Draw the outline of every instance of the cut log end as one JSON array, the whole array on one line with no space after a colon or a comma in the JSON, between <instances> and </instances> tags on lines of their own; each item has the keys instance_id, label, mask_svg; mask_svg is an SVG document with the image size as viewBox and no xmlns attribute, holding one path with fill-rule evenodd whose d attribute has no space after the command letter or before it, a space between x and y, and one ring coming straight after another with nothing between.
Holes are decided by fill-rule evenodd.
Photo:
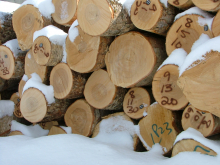
<instances>
[{"instance_id":1,"label":"cut log end","mask_svg":"<svg viewBox=\"0 0 220 165\"><path fill-rule=\"evenodd\" d=\"M220 22L219 24L220 20L220 12L219 10L213 20L212 25L212 30L214 37L216 37L220 35Z\"/></svg>"},{"instance_id":2,"label":"cut log end","mask_svg":"<svg viewBox=\"0 0 220 165\"><path fill-rule=\"evenodd\" d=\"M9 136L22 135L23 135L23 133L19 131L11 131L9 135Z\"/></svg>"},{"instance_id":3,"label":"cut log end","mask_svg":"<svg viewBox=\"0 0 220 165\"><path fill-rule=\"evenodd\" d=\"M178 8L185 10L193 6L193 4L192 0L168 0L168 3Z\"/></svg>"},{"instance_id":4,"label":"cut log end","mask_svg":"<svg viewBox=\"0 0 220 165\"><path fill-rule=\"evenodd\" d=\"M23 115L21 114L20 107L20 98L18 93L14 93L11 97L10 100L14 102L15 105L14 110L14 115L19 118L23 118Z\"/></svg>"},{"instance_id":5,"label":"cut log end","mask_svg":"<svg viewBox=\"0 0 220 165\"><path fill-rule=\"evenodd\" d=\"M48 134L48 136L52 135L63 134L67 134L65 130L58 126L52 126Z\"/></svg>"},{"instance_id":6,"label":"cut log end","mask_svg":"<svg viewBox=\"0 0 220 165\"><path fill-rule=\"evenodd\" d=\"M201 9L206 11L210 11L215 12L219 10L220 8L220 1L218 0L192 0L192 1L195 5L196 6Z\"/></svg>"}]
</instances>

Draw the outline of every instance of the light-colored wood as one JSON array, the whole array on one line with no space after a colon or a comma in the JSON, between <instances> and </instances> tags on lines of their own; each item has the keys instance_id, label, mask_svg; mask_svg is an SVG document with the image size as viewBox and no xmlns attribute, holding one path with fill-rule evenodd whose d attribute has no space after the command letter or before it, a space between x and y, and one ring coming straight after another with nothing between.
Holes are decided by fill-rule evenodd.
<instances>
[{"instance_id":1,"label":"light-colored wood","mask_svg":"<svg viewBox=\"0 0 220 165\"><path fill-rule=\"evenodd\" d=\"M22 135L23 135L23 133L19 131L13 131L11 132L10 132L9 136Z\"/></svg>"},{"instance_id":2,"label":"light-colored wood","mask_svg":"<svg viewBox=\"0 0 220 165\"><path fill-rule=\"evenodd\" d=\"M40 13L38 8L34 7L33 5L27 4L17 9L14 13L12 18L13 28L16 34L19 44L20 48L23 50L27 50L31 48L33 43L33 35L35 31L39 30L48 25L52 24L50 19L49 19L45 17Z\"/></svg>"},{"instance_id":3,"label":"light-colored wood","mask_svg":"<svg viewBox=\"0 0 220 165\"><path fill-rule=\"evenodd\" d=\"M185 15L176 20L171 27L168 32L166 38L166 50L168 57L172 52L172 51L178 48L183 48L188 54L191 50L191 48L194 42L199 39L199 38L202 33L207 34L211 39L213 36L211 29L206 30L205 26L207 27L207 25L202 26L198 23L199 18L203 18L202 16L194 14L190 14L192 15Z\"/></svg>"},{"instance_id":4,"label":"light-colored wood","mask_svg":"<svg viewBox=\"0 0 220 165\"><path fill-rule=\"evenodd\" d=\"M24 86L25 86L26 82L26 80L25 82L22 78L19 83L18 90L20 98L22 98L22 95L24 94L22 94Z\"/></svg>"},{"instance_id":5,"label":"light-colored wood","mask_svg":"<svg viewBox=\"0 0 220 165\"><path fill-rule=\"evenodd\" d=\"M123 105L123 109L126 114L127 115L131 118L136 119L140 119L140 118L144 117L144 112L145 112L147 107L150 106L151 100L150 96L148 92L145 88L137 87L133 87L135 88L131 88L126 94L124 98Z\"/></svg>"},{"instance_id":6,"label":"light-colored wood","mask_svg":"<svg viewBox=\"0 0 220 165\"><path fill-rule=\"evenodd\" d=\"M21 114L20 107L20 98L18 93L14 93L11 97L10 100L14 102L15 105L14 110L14 115L19 118L23 118L23 115Z\"/></svg>"},{"instance_id":7,"label":"light-colored wood","mask_svg":"<svg viewBox=\"0 0 220 165\"><path fill-rule=\"evenodd\" d=\"M101 133L105 132L109 134L117 132L121 132L126 131L128 133L129 133L133 140L133 147L135 151L139 140L139 139L136 133L129 131L130 127L129 129L128 126L120 122L122 120L124 120L133 123L133 121L123 112L117 112L119 113L114 113L104 117L96 126L93 133L92 138L96 137L100 132L100 125L103 120L112 119L116 121L108 124L108 127L102 128ZM131 129L132 131L132 128Z\"/></svg>"},{"instance_id":8,"label":"light-colored wood","mask_svg":"<svg viewBox=\"0 0 220 165\"><path fill-rule=\"evenodd\" d=\"M183 129L186 130L190 127L195 129L202 133L204 137L205 137L220 133L220 119L217 117L208 112L202 111L197 109L191 105L190 105L185 108L185 109L182 116L182 121L181 119Z\"/></svg>"},{"instance_id":9,"label":"light-colored wood","mask_svg":"<svg viewBox=\"0 0 220 165\"><path fill-rule=\"evenodd\" d=\"M52 0L52 4L53 3L55 8L55 12L52 15L53 20L59 24L67 26L71 26L73 22L77 19L77 11L78 1L80 0Z\"/></svg>"},{"instance_id":10,"label":"light-colored wood","mask_svg":"<svg viewBox=\"0 0 220 165\"><path fill-rule=\"evenodd\" d=\"M147 37L141 33L135 32L129 32L118 37L114 40L110 46L109 51L106 56L105 61L108 73L110 76L112 82L116 85L121 87L126 88L137 86L142 86L151 85L154 75L158 67L160 66L167 56L165 52L165 47L163 38Z\"/></svg>"},{"instance_id":11,"label":"light-colored wood","mask_svg":"<svg viewBox=\"0 0 220 165\"><path fill-rule=\"evenodd\" d=\"M106 70L101 69L92 73L92 75L91 75L86 83L84 93L85 98L89 104L98 109L115 110L119 110L123 108L123 100L127 90L116 86L112 83L108 74Z\"/></svg>"},{"instance_id":12,"label":"light-colored wood","mask_svg":"<svg viewBox=\"0 0 220 165\"><path fill-rule=\"evenodd\" d=\"M152 91L155 99L159 104L165 108L172 110L180 110L184 108L188 103L188 101L182 91L177 84L177 82L179 75L179 67L176 65L171 64L167 64L158 70L154 76L154 78L152 84Z\"/></svg>"},{"instance_id":13,"label":"light-colored wood","mask_svg":"<svg viewBox=\"0 0 220 165\"><path fill-rule=\"evenodd\" d=\"M202 59L200 61L196 61L188 67L190 67L196 65L196 66L183 72L183 73L179 78L177 82L178 85L182 90L187 99L194 107L199 109L201 110L208 111L213 114L219 117L220 117L220 104L219 100L220 96L219 90L220 88L219 83L220 85L220 77L219 72L220 70L220 66L218 62L220 59L220 52L215 52L211 51L211 52L204 54Z\"/></svg>"},{"instance_id":14,"label":"light-colored wood","mask_svg":"<svg viewBox=\"0 0 220 165\"><path fill-rule=\"evenodd\" d=\"M83 135L88 137L89 136L93 133L94 128L100 120L100 115L99 110L97 110L88 104L86 100L84 99L79 99L69 106L66 113L65 112L64 118L66 125L72 128L72 133L77 134Z\"/></svg>"},{"instance_id":15,"label":"light-colored wood","mask_svg":"<svg viewBox=\"0 0 220 165\"><path fill-rule=\"evenodd\" d=\"M24 60L26 52L20 52L19 54L15 55L13 53L9 48L3 45L0 45L0 77L7 80L12 78L16 79L20 79L23 75L24 73ZM16 56L17 56L17 58L13 57Z\"/></svg>"},{"instance_id":16,"label":"light-colored wood","mask_svg":"<svg viewBox=\"0 0 220 165\"><path fill-rule=\"evenodd\" d=\"M178 142L174 145L172 153L172 157L176 155L181 152L199 152L206 155L217 156L217 153L216 152L197 141L192 139L184 139Z\"/></svg>"},{"instance_id":17,"label":"light-colored wood","mask_svg":"<svg viewBox=\"0 0 220 165\"><path fill-rule=\"evenodd\" d=\"M156 103L148 107L147 112L147 116L140 120L139 125L140 130L140 134L145 142L145 143L142 144L147 144L151 149L154 144L159 143L163 148L165 154L169 152L172 148L175 140L177 136L181 131L181 125L180 121L181 115L177 112L172 111L165 108ZM150 149L146 146L145 146L148 150Z\"/></svg>"},{"instance_id":18,"label":"light-colored wood","mask_svg":"<svg viewBox=\"0 0 220 165\"><path fill-rule=\"evenodd\" d=\"M122 4L118 1L112 0L80 0L78 5L77 14L77 19L82 30L86 33L93 36L111 36L120 35L129 31L135 28L135 27L131 21L127 10L123 8Z\"/></svg>"},{"instance_id":19,"label":"light-colored wood","mask_svg":"<svg viewBox=\"0 0 220 165\"><path fill-rule=\"evenodd\" d=\"M43 83L45 84L49 84L49 79L50 73L52 69L52 67L50 66L43 66L36 63L38 62L36 62L32 53L32 50L29 50L26 55L25 60L25 73L28 77L29 79L31 78L31 74L33 73L37 73L40 77L41 78Z\"/></svg>"},{"instance_id":20,"label":"light-colored wood","mask_svg":"<svg viewBox=\"0 0 220 165\"><path fill-rule=\"evenodd\" d=\"M194 5L203 10L208 11L216 12L217 11L220 9L220 0L193 0L191 1L195 4Z\"/></svg>"},{"instance_id":21,"label":"light-colored wood","mask_svg":"<svg viewBox=\"0 0 220 165\"><path fill-rule=\"evenodd\" d=\"M48 136L52 135L63 134L67 134L65 130L58 126L52 126L48 134Z\"/></svg>"},{"instance_id":22,"label":"light-colored wood","mask_svg":"<svg viewBox=\"0 0 220 165\"><path fill-rule=\"evenodd\" d=\"M63 57L63 49L62 45L57 45L53 43L45 36L40 36L35 39L33 44L32 53L37 64L42 65L50 66L54 66L60 62L62 62L61 61Z\"/></svg>"},{"instance_id":23,"label":"light-colored wood","mask_svg":"<svg viewBox=\"0 0 220 165\"><path fill-rule=\"evenodd\" d=\"M220 11L218 11L213 20L212 25L212 32L215 38L216 37L220 35Z\"/></svg>"},{"instance_id":24,"label":"light-colored wood","mask_svg":"<svg viewBox=\"0 0 220 165\"><path fill-rule=\"evenodd\" d=\"M13 120L13 116L5 116L2 118L0 118L0 138L2 136L6 136L10 133L11 125L11 121Z\"/></svg>"},{"instance_id":25,"label":"light-colored wood","mask_svg":"<svg viewBox=\"0 0 220 165\"><path fill-rule=\"evenodd\" d=\"M192 1L193 0L168 0L168 3L178 8L185 10L193 6L194 5Z\"/></svg>"},{"instance_id":26,"label":"light-colored wood","mask_svg":"<svg viewBox=\"0 0 220 165\"><path fill-rule=\"evenodd\" d=\"M92 72L105 67L105 56L108 50L109 46L113 39L112 37L91 36L82 31L82 29L78 26L74 27L77 28L79 33L79 35L75 38L74 42L69 41L71 40L67 36L66 42L67 62L71 69L77 72L81 73L85 73Z\"/></svg>"},{"instance_id":27,"label":"light-colored wood","mask_svg":"<svg viewBox=\"0 0 220 165\"><path fill-rule=\"evenodd\" d=\"M131 7L131 20L136 27L143 30L152 32L158 34L162 35L166 35L166 33L169 28L173 22L175 15L177 14L176 9L176 8L169 4L168 4L167 8L160 0L153 0L149 1L143 0L135 0Z\"/></svg>"},{"instance_id":28,"label":"light-colored wood","mask_svg":"<svg viewBox=\"0 0 220 165\"><path fill-rule=\"evenodd\" d=\"M86 76L84 75L71 70L69 66L67 64L63 63L58 63L52 70L50 76L50 83L54 88L54 94L55 98L59 99L63 99L67 98L70 99L83 97L83 93L86 82Z\"/></svg>"},{"instance_id":29,"label":"light-colored wood","mask_svg":"<svg viewBox=\"0 0 220 165\"><path fill-rule=\"evenodd\" d=\"M26 120L27 120L32 123L43 122L51 121L57 119L62 118L64 115L69 105L70 105L69 100L61 100L55 99L55 103L53 103L50 105L49 106L44 95L42 92L35 88L28 88L23 94L22 99L21 97L20 108L21 112Z\"/></svg>"},{"instance_id":30,"label":"light-colored wood","mask_svg":"<svg viewBox=\"0 0 220 165\"><path fill-rule=\"evenodd\" d=\"M39 123L39 124L42 128L46 130L50 130L52 126L56 126L59 125L57 121L51 121L49 122L43 123Z\"/></svg>"}]
</instances>

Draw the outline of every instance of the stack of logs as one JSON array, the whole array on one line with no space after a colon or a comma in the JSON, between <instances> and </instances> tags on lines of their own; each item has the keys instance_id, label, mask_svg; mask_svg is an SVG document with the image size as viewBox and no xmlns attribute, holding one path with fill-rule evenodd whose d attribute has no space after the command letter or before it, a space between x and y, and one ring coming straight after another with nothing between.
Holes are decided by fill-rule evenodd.
<instances>
[{"instance_id":1,"label":"stack of logs","mask_svg":"<svg viewBox=\"0 0 220 165\"><path fill-rule=\"evenodd\" d=\"M220 0L168 0L168 4L158 0L135 0L129 9L118 0L51 0L43 0L41 5L25 3L13 13L4 14L5 19L0 24L0 71L0 88L2 97L15 89L20 94L13 94L10 99L15 103L14 115L18 118L22 118L34 124L39 123L44 129L51 129L50 134L65 133L61 128L53 125L58 125L57 121L65 120L65 125L72 128L72 133L80 134L86 136L91 136L96 128L102 117L115 112L124 111L125 118L139 124L139 131L138 135L147 151L157 142L164 148L164 154L169 155L172 151L173 156L183 151L195 151L200 146L199 152L209 154L210 148L192 139L187 139L180 141L173 146L174 141L179 133L187 128L192 127L199 131L206 137L220 133L220 124L219 83L218 73L220 64L218 64L220 51L204 52L203 56L208 56L204 62L186 71L179 78L179 69L186 57L192 50L193 43L198 40L202 34L206 34L209 38L217 37L220 33L220 10ZM51 105L43 92L34 86L24 88L26 83L32 78L34 72L41 78L41 84L53 87L55 100ZM50 4L56 9L48 15L40 7ZM174 20L175 16L185 10L189 11ZM3 27L13 24L14 31ZM213 18L211 28L206 20ZM14 32L17 37L7 38L3 35L13 36ZM205 11L211 11L212 15ZM104 118L113 117L110 115Z\"/></svg>"}]
</instances>

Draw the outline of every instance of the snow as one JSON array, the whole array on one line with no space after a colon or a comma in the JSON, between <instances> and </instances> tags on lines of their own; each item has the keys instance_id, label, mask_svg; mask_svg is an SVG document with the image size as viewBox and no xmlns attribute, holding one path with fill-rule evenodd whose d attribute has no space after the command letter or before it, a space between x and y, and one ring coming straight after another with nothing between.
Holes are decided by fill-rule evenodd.
<instances>
[{"instance_id":1,"label":"snow","mask_svg":"<svg viewBox=\"0 0 220 165\"><path fill-rule=\"evenodd\" d=\"M69 17L68 12L68 5L67 1L63 1L61 4L61 16L60 14L61 20L64 20L68 18Z\"/></svg>"},{"instance_id":2,"label":"snow","mask_svg":"<svg viewBox=\"0 0 220 165\"><path fill-rule=\"evenodd\" d=\"M147 114L146 109L143 113L143 115L144 117L148 115L148 112Z\"/></svg>"},{"instance_id":3,"label":"snow","mask_svg":"<svg viewBox=\"0 0 220 165\"><path fill-rule=\"evenodd\" d=\"M168 5L168 0L160 0L161 3L164 4L164 5L167 9Z\"/></svg>"},{"instance_id":4,"label":"snow","mask_svg":"<svg viewBox=\"0 0 220 165\"><path fill-rule=\"evenodd\" d=\"M28 76L24 74L22 78L23 81L27 82L28 80Z\"/></svg>"},{"instance_id":5,"label":"snow","mask_svg":"<svg viewBox=\"0 0 220 165\"><path fill-rule=\"evenodd\" d=\"M3 44L5 46L9 48L12 52L15 58L17 58L19 53L23 52L22 51L19 46L17 39L13 39L11 40L10 40Z\"/></svg>"},{"instance_id":6,"label":"snow","mask_svg":"<svg viewBox=\"0 0 220 165\"><path fill-rule=\"evenodd\" d=\"M41 79L37 73L32 73L31 76L32 76L26 83L23 89L22 95L27 89L34 87L32 88L36 88L41 91L44 95L49 105L55 102L54 95L54 90L52 85L48 86L44 84L43 84Z\"/></svg>"},{"instance_id":7,"label":"snow","mask_svg":"<svg viewBox=\"0 0 220 165\"><path fill-rule=\"evenodd\" d=\"M130 16L130 12L132 4L136 1L134 0L119 0L119 1L128 12L129 16Z\"/></svg>"},{"instance_id":8,"label":"snow","mask_svg":"<svg viewBox=\"0 0 220 165\"><path fill-rule=\"evenodd\" d=\"M43 28L42 29L35 32L34 33L33 37L33 41L40 36L45 36L54 44L59 45L63 45L67 36L67 33L66 33L62 30L52 25L48 25L50 26L47 26Z\"/></svg>"},{"instance_id":9,"label":"snow","mask_svg":"<svg viewBox=\"0 0 220 165\"><path fill-rule=\"evenodd\" d=\"M193 50L202 44L210 39L210 38L207 34L203 34L203 32L200 36L200 38L196 41L194 43L191 48L191 52Z\"/></svg>"},{"instance_id":10,"label":"snow","mask_svg":"<svg viewBox=\"0 0 220 165\"><path fill-rule=\"evenodd\" d=\"M72 128L71 127L59 126L60 127L68 134L71 134L72 132Z\"/></svg>"},{"instance_id":11,"label":"snow","mask_svg":"<svg viewBox=\"0 0 220 165\"><path fill-rule=\"evenodd\" d=\"M40 13L45 17L49 19L51 19L51 14L55 12L55 7L52 2L52 0L27 0L23 2L20 6L20 7L28 4L32 5L39 9Z\"/></svg>"},{"instance_id":12,"label":"snow","mask_svg":"<svg viewBox=\"0 0 220 165\"><path fill-rule=\"evenodd\" d=\"M2 118L6 116L13 116L14 108L15 105L13 101L9 100L0 100L0 118Z\"/></svg>"},{"instance_id":13,"label":"snow","mask_svg":"<svg viewBox=\"0 0 220 165\"><path fill-rule=\"evenodd\" d=\"M20 97L18 92L16 92L16 94L19 98Z\"/></svg>"},{"instance_id":14,"label":"snow","mask_svg":"<svg viewBox=\"0 0 220 165\"><path fill-rule=\"evenodd\" d=\"M31 55L32 54L28 53L28 58L31 59Z\"/></svg>"},{"instance_id":15,"label":"snow","mask_svg":"<svg viewBox=\"0 0 220 165\"><path fill-rule=\"evenodd\" d=\"M12 123L11 127L11 131L19 131L26 136L37 138L37 137L46 136L49 132L49 130L45 130L42 128L37 124L33 126L34 125L28 126L27 126L18 122L14 120L12 120L11 125Z\"/></svg>"},{"instance_id":16,"label":"snow","mask_svg":"<svg viewBox=\"0 0 220 165\"><path fill-rule=\"evenodd\" d=\"M68 32L68 35L71 42L74 42L75 39L79 34L78 28L75 26L78 26L78 22L76 19L71 26Z\"/></svg>"},{"instance_id":17,"label":"snow","mask_svg":"<svg viewBox=\"0 0 220 165\"><path fill-rule=\"evenodd\" d=\"M205 18L199 17L198 20L199 25L202 26L208 25L209 29L211 30L212 29L212 25L214 18L215 17L211 18Z\"/></svg>"},{"instance_id":18,"label":"snow","mask_svg":"<svg viewBox=\"0 0 220 165\"><path fill-rule=\"evenodd\" d=\"M135 127L134 125L135 131L143 145L148 149L146 150L150 150L153 149L149 146L148 145L143 138L140 133L140 129L139 125L136 125Z\"/></svg>"},{"instance_id":19,"label":"snow","mask_svg":"<svg viewBox=\"0 0 220 165\"><path fill-rule=\"evenodd\" d=\"M183 64L185 59L187 55L187 53L183 48L179 48L177 49L176 49L171 53L169 57L167 57L167 59L162 63L158 69L159 71L163 66L171 64L176 65L179 67Z\"/></svg>"},{"instance_id":20,"label":"snow","mask_svg":"<svg viewBox=\"0 0 220 165\"><path fill-rule=\"evenodd\" d=\"M180 71L179 76L181 76L183 72L190 69L194 67L200 63L205 59L204 55L212 51L216 51L220 52L220 48L219 44L220 40L220 36L213 38L203 43L199 46L197 47L189 53L185 60L183 64L180 68ZM192 65L194 62L198 62L196 64Z\"/></svg>"}]
</instances>

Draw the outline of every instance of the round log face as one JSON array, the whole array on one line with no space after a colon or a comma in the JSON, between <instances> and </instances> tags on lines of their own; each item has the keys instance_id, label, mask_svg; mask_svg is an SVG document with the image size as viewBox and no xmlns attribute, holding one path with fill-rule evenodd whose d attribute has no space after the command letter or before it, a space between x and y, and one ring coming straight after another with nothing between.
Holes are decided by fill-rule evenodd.
<instances>
[{"instance_id":1,"label":"round log face","mask_svg":"<svg viewBox=\"0 0 220 165\"><path fill-rule=\"evenodd\" d=\"M112 83L108 74L105 70L100 69L100 70L93 72L93 74L91 75L86 83L84 93L85 98L89 104L98 109L103 109L109 105L110 104L111 104L115 97L116 91L116 86Z\"/></svg>"},{"instance_id":2,"label":"round log face","mask_svg":"<svg viewBox=\"0 0 220 165\"><path fill-rule=\"evenodd\" d=\"M77 72L82 73L87 73L94 68L95 64L96 64L97 56L99 52L100 38L99 36L95 37L89 35L83 32L81 28L79 26L75 27L78 29L79 35L75 38L74 42L71 42L69 38L70 37L67 37L66 42L67 62L71 69Z\"/></svg>"},{"instance_id":3,"label":"round log face","mask_svg":"<svg viewBox=\"0 0 220 165\"><path fill-rule=\"evenodd\" d=\"M15 67L15 61L14 56L12 52L8 47L1 45L0 48L0 77L7 80L11 78L13 75Z\"/></svg>"},{"instance_id":4,"label":"round log face","mask_svg":"<svg viewBox=\"0 0 220 165\"><path fill-rule=\"evenodd\" d=\"M66 131L61 128L62 127L57 126L52 126L48 134L48 136L51 135L64 134L68 134L65 132Z\"/></svg>"},{"instance_id":5,"label":"round log face","mask_svg":"<svg viewBox=\"0 0 220 165\"><path fill-rule=\"evenodd\" d=\"M139 33L135 32L130 32L116 38L112 43L110 46L109 51L106 56L105 61L109 75L111 75L111 80L115 85L126 88L133 86L149 75L152 71L155 65L156 61L156 56L154 51L147 38Z\"/></svg>"},{"instance_id":6,"label":"round log face","mask_svg":"<svg viewBox=\"0 0 220 165\"><path fill-rule=\"evenodd\" d=\"M219 61L220 59L220 53L211 51L211 52L204 55L204 59L198 62L197 60L195 63L196 65L197 66L185 71L179 78L177 83L179 87L183 90L183 92L187 99L194 107L199 109L201 110L208 111L213 114L219 117L220 117L220 101L219 103L220 94L219 92L220 88L219 83L220 85L220 73L219 75L220 69ZM194 64L193 62L192 67Z\"/></svg>"},{"instance_id":7,"label":"round log face","mask_svg":"<svg viewBox=\"0 0 220 165\"><path fill-rule=\"evenodd\" d=\"M23 135L23 133L19 131L12 131L9 135L9 136L22 135Z\"/></svg>"},{"instance_id":8,"label":"round log face","mask_svg":"<svg viewBox=\"0 0 220 165\"><path fill-rule=\"evenodd\" d=\"M46 37L45 36L41 36L37 38L36 38L33 44L32 53L36 62L38 63L36 64L42 65L46 65L50 59L51 55L51 44L50 40Z\"/></svg>"},{"instance_id":9,"label":"round log face","mask_svg":"<svg viewBox=\"0 0 220 165\"><path fill-rule=\"evenodd\" d=\"M188 103L188 101L184 95L182 91L177 84L177 82L179 75L179 71L178 69L179 67L175 65L165 65L159 70L158 70L154 76L152 84L152 89L155 100L162 106L168 109L173 110L179 110L185 107Z\"/></svg>"},{"instance_id":10,"label":"round log face","mask_svg":"<svg viewBox=\"0 0 220 165\"><path fill-rule=\"evenodd\" d=\"M19 118L23 118L23 115L21 114L20 107L20 98L17 93L15 93L11 96L10 100L14 102L15 106L14 107L14 115Z\"/></svg>"},{"instance_id":11,"label":"round log face","mask_svg":"<svg viewBox=\"0 0 220 165\"><path fill-rule=\"evenodd\" d=\"M200 143L194 140L190 139L186 139L182 140L176 143L173 149L172 153L172 157L176 155L181 152L186 152L184 151L188 152L190 151L193 152L199 152L203 154L214 156L217 156L217 153L211 149Z\"/></svg>"},{"instance_id":12,"label":"round log face","mask_svg":"<svg viewBox=\"0 0 220 165\"><path fill-rule=\"evenodd\" d=\"M220 6L220 0L192 0L192 1L195 5L196 6L201 9L203 10L210 11L218 11L218 10Z\"/></svg>"},{"instance_id":13,"label":"round log face","mask_svg":"<svg viewBox=\"0 0 220 165\"><path fill-rule=\"evenodd\" d=\"M142 106L149 106L150 104L150 97L148 91L146 89L138 87L135 87L130 89L125 96L123 103L123 108L125 113L130 117L134 119L139 119L143 117L144 110L145 112L147 108Z\"/></svg>"},{"instance_id":14,"label":"round log face","mask_svg":"<svg viewBox=\"0 0 220 165\"><path fill-rule=\"evenodd\" d=\"M199 39L199 38L202 33L207 34L211 39L213 36L213 35L210 28L207 31L207 25L202 26L198 23L199 21L199 19L203 18L202 16L194 14L190 15L186 15L181 17L177 20L174 23L171 27L167 34L166 39L166 49L168 56L172 53L172 51L178 48L183 48L188 54L191 50L191 48L194 42Z\"/></svg>"},{"instance_id":15,"label":"round log face","mask_svg":"<svg viewBox=\"0 0 220 165\"><path fill-rule=\"evenodd\" d=\"M214 127L215 127L215 123L213 115L210 113L198 110L191 105L190 105L186 107L183 113L181 123L182 121L182 126L184 130L189 129L187 128L191 127L197 130L202 133L204 137L210 136L213 131Z\"/></svg>"},{"instance_id":16,"label":"round log face","mask_svg":"<svg viewBox=\"0 0 220 165\"><path fill-rule=\"evenodd\" d=\"M84 32L90 35L95 36L99 36L105 32L109 27L113 18L112 17L113 14L111 6L108 4L107 0L98 0L94 1L88 0L80 0L78 5L77 14L77 19L80 26Z\"/></svg>"},{"instance_id":17,"label":"round log face","mask_svg":"<svg viewBox=\"0 0 220 165\"><path fill-rule=\"evenodd\" d=\"M74 17L76 13L77 7L77 0L52 0L53 5L54 3L55 9L55 13L52 14L52 16L53 20L59 24L63 25L67 25L71 26L71 24L75 21L76 17Z\"/></svg>"},{"instance_id":18,"label":"round log face","mask_svg":"<svg viewBox=\"0 0 220 165\"><path fill-rule=\"evenodd\" d=\"M185 6L185 5L190 3L192 7L193 2L192 4L191 0L168 0L168 3L176 7L181 8L183 7L181 6Z\"/></svg>"},{"instance_id":19,"label":"round log face","mask_svg":"<svg viewBox=\"0 0 220 165\"><path fill-rule=\"evenodd\" d=\"M162 15L163 8L161 5L161 4L160 0L149 1L143 0L135 0L135 1L131 7L131 20L136 27L143 30L149 30L155 26Z\"/></svg>"},{"instance_id":20,"label":"round log face","mask_svg":"<svg viewBox=\"0 0 220 165\"><path fill-rule=\"evenodd\" d=\"M219 10L213 20L212 26L212 30L214 37L216 37L220 35L220 12Z\"/></svg>"},{"instance_id":21,"label":"round log face","mask_svg":"<svg viewBox=\"0 0 220 165\"><path fill-rule=\"evenodd\" d=\"M25 50L30 49L33 43L33 36L34 32L43 28L43 23L44 21L41 14L38 10L37 8L36 8L32 5L24 5L16 10L14 13L12 18L13 28L16 34L20 48L23 50Z\"/></svg>"},{"instance_id":22,"label":"round log face","mask_svg":"<svg viewBox=\"0 0 220 165\"><path fill-rule=\"evenodd\" d=\"M23 114L24 118L30 122L35 123L39 122L45 117L47 110L47 102L43 94L38 89L34 88L29 88L31 89L26 90L23 94L20 104L21 113Z\"/></svg>"},{"instance_id":23,"label":"round log face","mask_svg":"<svg viewBox=\"0 0 220 165\"><path fill-rule=\"evenodd\" d=\"M84 99L81 99L76 101L71 105L70 105L66 112L64 116L64 118L66 125L72 128L72 133L74 133L86 136L90 136L92 132L91 132L94 119L94 108L89 105Z\"/></svg>"}]
</instances>

